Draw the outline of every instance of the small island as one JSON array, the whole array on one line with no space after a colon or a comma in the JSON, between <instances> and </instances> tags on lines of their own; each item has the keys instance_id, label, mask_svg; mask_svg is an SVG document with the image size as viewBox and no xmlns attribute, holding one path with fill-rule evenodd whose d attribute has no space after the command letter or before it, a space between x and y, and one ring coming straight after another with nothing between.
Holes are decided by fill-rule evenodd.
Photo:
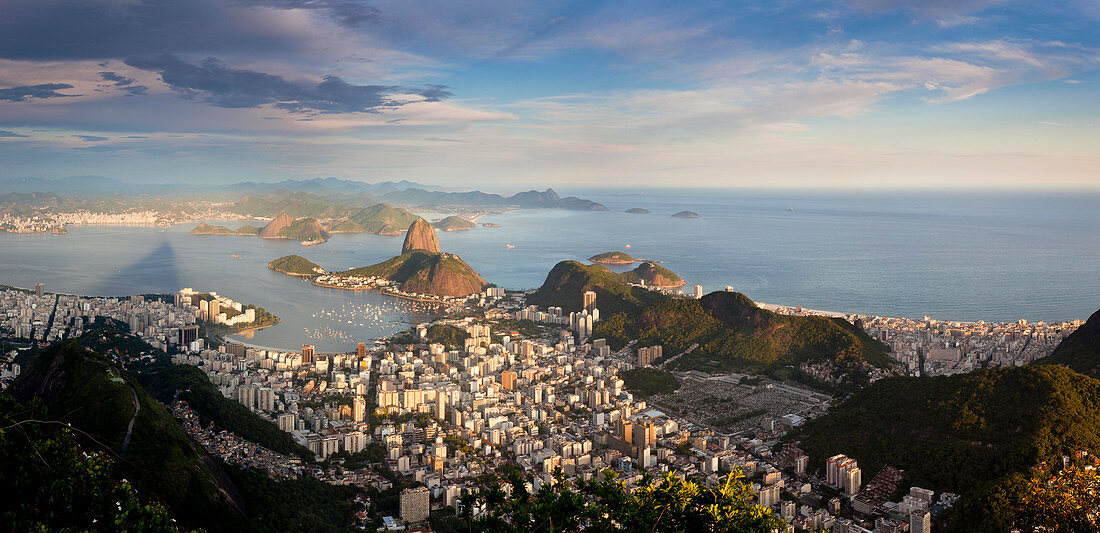
<instances>
[{"instance_id":1,"label":"small island","mask_svg":"<svg viewBox=\"0 0 1100 533\"><path fill-rule=\"evenodd\" d=\"M459 216L449 216L441 220L432 224L437 229L450 232L453 231L463 231L472 229L476 227L477 224Z\"/></svg>"},{"instance_id":2,"label":"small island","mask_svg":"<svg viewBox=\"0 0 1100 533\"><path fill-rule=\"evenodd\" d=\"M670 216L680 218L700 218L699 214L694 212L684 210L686 211L680 211Z\"/></svg>"},{"instance_id":3,"label":"small island","mask_svg":"<svg viewBox=\"0 0 1100 533\"><path fill-rule=\"evenodd\" d=\"M641 208L630 208L625 211L626 213L633 214L648 214L652 213L649 210Z\"/></svg>"},{"instance_id":4,"label":"small island","mask_svg":"<svg viewBox=\"0 0 1100 533\"><path fill-rule=\"evenodd\" d=\"M276 217L262 228L251 225L244 225L236 230L223 226L217 226L208 224L204 221L189 232L195 235L254 236L270 239L290 239L302 241L302 245L312 245L324 243L328 240L329 234L315 218L293 219L285 213Z\"/></svg>"},{"instance_id":5,"label":"small island","mask_svg":"<svg viewBox=\"0 0 1100 533\"><path fill-rule=\"evenodd\" d=\"M243 226L237 230L233 230L227 227L210 225L204 221L190 231L190 234L199 235L228 235L232 236L251 235L256 235L259 230L253 226Z\"/></svg>"},{"instance_id":6,"label":"small island","mask_svg":"<svg viewBox=\"0 0 1100 533\"><path fill-rule=\"evenodd\" d=\"M595 255L589 258L589 260L596 263L617 265L626 264L631 264L637 261L631 256L623 252L614 251L616 252L607 252Z\"/></svg>"},{"instance_id":7,"label":"small island","mask_svg":"<svg viewBox=\"0 0 1100 533\"><path fill-rule=\"evenodd\" d=\"M669 289L681 287L685 285L685 281L672 271L653 262L649 261L643 262L633 270L620 274L621 279L626 283L642 285L664 289Z\"/></svg>"},{"instance_id":8,"label":"small island","mask_svg":"<svg viewBox=\"0 0 1100 533\"><path fill-rule=\"evenodd\" d=\"M488 228L497 228L502 227L500 224L490 223L482 223L482 226Z\"/></svg>"},{"instance_id":9,"label":"small island","mask_svg":"<svg viewBox=\"0 0 1100 533\"><path fill-rule=\"evenodd\" d=\"M312 277L322 275L328 272L318 265L307 259L298 255L288 255L274 260L268 263L268 268L272 270L293 276Z\"/></svg>"}]
</instances>

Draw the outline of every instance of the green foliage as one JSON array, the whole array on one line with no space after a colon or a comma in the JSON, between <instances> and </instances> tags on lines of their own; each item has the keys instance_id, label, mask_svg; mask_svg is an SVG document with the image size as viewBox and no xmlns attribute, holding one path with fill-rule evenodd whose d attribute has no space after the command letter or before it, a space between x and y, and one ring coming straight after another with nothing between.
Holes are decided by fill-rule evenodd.
<instances>
[{"instance_id":1,"label":"green foliage","mask_svg":"<svg viewBox=\"0 0 1100 533\"><path fill-rule=\"evenodd\" d=\"M797 365L803 362L820 363L831 361L842 369L859 370L866 364L882 367L891 362L882 344L869 338L863 331L843 320L812 316L808 317L782 315L759 308L743 294L730 292L714 292L699 299L673 299L647 307L635 313L614 316L598 322L593 336L607 338L610 345L617 350L635 338L640 345L661 344L669 354L681 353L696 345L693 350L675 362L677 369L698 369L708 371L762 371L780 366Z\"/></svg>"},{"instance_id":2,"label":"green foliage","mask_svg":"<svg viewBox=\"0 0 1100 533\"><path fill-rule=\"evenodd\" d=\"M269 478L266 473L261 471L225 465L230 478L243 494L247 508L251 510L248 525L258 531L353 531L354 506L348 501L355 496L357 489L353 486L331 485L310 477L275 481Z\"/></svg>"},{"instance_id":3,"label":"green foliage","mask_svg":"<svg viewBox=\"0 0 1100 533\"><path fill-rule=\"evenodd\" d=\"M619 372L619 376L624 382L625 388L643 398L658 394L664 394L674 392L680 387L680 381L670 373L651 367L643 367Z\"/></svg>"},{"instance_id":4,"label":"green foliage","mask_svg":"<svg viewBox=\"0 0 1100 533\"><path fill-rule=\"evenodd\" d=\"M340 277L358 276L365 277L377 277L403 284L403 290L409 292L455 296L463 296L481 291L488 285L477 272L454 254L434 253L423 250L413 250L377 264L336 273Z\"/></svg>"},{"instance_id":5,"label":"green foliage","mask_svg":"<svg viewBox=\"0 0 1100 533\"><path fill-rule=\"evenodd\" d=\"M840 452L858 459L865 472L874 472L887 463L907 471L906 484L959 493L963 496L945 524L945 531L1009 531L1014 520L1013 514L1026 488L1024 473L1039 462L1060 463L1062 454L1075 449L1100 450L1100 382L1059 366L1031 365L1017 368L979 371L962 375L928 378L897 377L880 380L831 409L827 415L809 422L789 438L799 441L819 469L827 457Z\"/></svg>"},{"instance_id":6,"label":"green foliage","mask_svg":"<svg viewBox=\"0 0 1100 533\"><path fill-rule=\"evenodd\" d=\"M60 531L105 530L146 532L178 530L163 504L154 499L143 497L133 485L122 477L113 454L82 446L77 437L78 433L65 424L44 420L50 418L41 402L33 401L26 405L18 403L9 394L0 394L0 456L5 458L0 464L0 478L4 481L5 497L0 500L0 521L8 531Z\"/></svg>"},{"instance_id":7,"label":"green foliage","mask_svg":"<svg viewBox=\"0 0 1100 533\"><path fill-rule=\"evenodd\" d=\"M285 190L281 190L262 196L244 196L230 208L233 212L255 217L272 217L285 213L293 218L311 217L318 218L334 218L346 216L357 211L353 207L340 203L327 200L319 196L303 192L293 192Z\"/></svg>"},{"instance_id":8,"label":"green foliage","mask_svg":"<svg viewBox=\"0 0 1100 533\"><path fill-rule=\"evenodd\" d=\"M78 432L82 446L90 446L125 458L117 463L119 475L131 480L140 493L152 496L167 504L178 521L192 527L207 527L211 523L227 523L239 517L239 502L232 499L233 490L224 484L223 474L213 465L208 455L184 433L164 407L158 403L125 371L105 357L86 350L74 339L53 346L40 353L9 389L11 396L24 403L35 397L43 403L45 419L70 422ZM129 432L130 440L124 450L123 444Z\"/></svg>"},{"instance_id":9,"label":"green foliage","mask_svg":"<svg viewBox=\"0 0 1100 533\"><path fill-rule=\"evenodd\" d=\"M432 343L438 343L450 347L459 349L463 348L465 340L470 338L470 335L465 331L454 326L441 324L436 324L429 327L427 331L426 338L427 342Z\"/></svg>"},{"instance_id":10,"label":"green foliage","mask_svg":"<svg viewBox=\"0 0 1100 533\"><path fill-rule=\"evenodd\" d=\"M668 296L658 292L630 286L622 281L618 275L601 265L585 265L575 261L564 261L558 263L549 273L542 286L527 298L527 304L545 307L552 306L561 307L565 313L578 312L582 309L583 293L590 290L596 292L596 306L600 309L602 319L622 312L635 311L645 306L667 300Z\"/></svg>"},{"instance_id":11,"label":"green foliage","mask_svg":"<svg viewBox=\"0 0 1100 533\"><path fill-rule=\"evenodd\" d=\"M504 333L510 333L514 332L529 337L537 337L541 335L545 332L545 326L531 320L517 320L508 319L497 321L497 330Z\"/></svg>"},{"instance_id":12,"label":"green foliage","mask_svg":"<svg viewBox=\"0 0 1100 533\"><path fill-rule=\"evenodd\" d=\"M380 203L362 209L350 214L348 220L333 230L348 232L365 232L379 234L394 234L405 230L416 220L416 216L403 209L393 207L384 203Z\"/></svg>"},{"instance_id":13,"label":"green foliage","mask_svg":"<svg viewBox=\"0 0 1100 533\"><path fill-rule=\"evenodd\" d=\"M535 494L527 493L521 477L513 473L510 478L513 496L509 499L498 485L490 485L465 502L459 518L468 522L473 530L489 532L548 532L615 531L680 532L692 531L752 533L769 533L785 524L769 510L750 504L753 490L742 481L739 472L728 477L723 485L715 489L709 489L693 481L686 481L669 474L656 482L647 475L634 492L627 492L621 482L614 480L610 471L592 481L566 482L559 469L552 484L546 484ZM469 517L468 511L473 503L486 506L487 512L475 520Z\"/></svg>"},{"instance_id":14,"label":"green foliage","mask_svg":"<svg viewBox=\"0 0 1100 533\"><path fill-rule=\"evenodd\" d=\"M323 241L328 239L329 235L321 226L316 218L303 218L296 219L288 226L280 230L277 234L281 237L303 241Z\"/></svg>"},{"instance_id":15,"label":"green foliage","mask_svg":"<svg viewBox=\"0 0 1100 533\"><path fill-rule=\"evenodd\" d=\"M267 268L280 272L292 275L305 276L314 276L325 273L325 270L315 263L299 255L289 255L275 259L268 263Z\"/></svg>"},{"instance_id":16,"label":"green foliage","mask_svg":"<svg viewBox=\"0 0 1100 533\"><path fill-rule=\"evenodd\" d=\"M685 283L679 276L670 270L647 260L632 270L619 274L621 280L626 283L639 284L643 283L650 286L669 287L676 287L681 286Z\"/></svg>"}]
</instances>

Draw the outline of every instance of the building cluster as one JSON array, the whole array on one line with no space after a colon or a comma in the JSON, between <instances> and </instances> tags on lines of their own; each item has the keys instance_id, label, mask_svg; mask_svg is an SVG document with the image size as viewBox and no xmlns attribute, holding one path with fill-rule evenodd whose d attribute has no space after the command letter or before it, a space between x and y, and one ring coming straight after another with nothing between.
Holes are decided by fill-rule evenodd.
<instances>
[{"instance_id":1,"label":"building cluster","mask_svg":"<svg viewBox=\"0 0 1100 533\"><path fill-rule=\"evenodd\" d=\"M1062 339L1080 326L1080 320L1051 323L1020 321L1007 323L965 322L940 321L926 317L922 320L868 316L858 316L868 334L890 346L892 354L908 375L946 375L969 372L978 368L993 368L1021 366L1049 354Z\"/></svg>"},{"instance_id":2,"label":"building cluster","mask_svg":"<svg viewBox=\"0 0 1100 533\"><path fill-rule=\"evenodd\" d=\"M254 307L244 305L224 296L219 296L216 292L202 293L197 292L190 288L185 288L174 294L174 302L177 307L189 306L198 307L197 320L230 326L240 326L254 323L256 319L256 312Z\"/></svg>"}]
</instances>

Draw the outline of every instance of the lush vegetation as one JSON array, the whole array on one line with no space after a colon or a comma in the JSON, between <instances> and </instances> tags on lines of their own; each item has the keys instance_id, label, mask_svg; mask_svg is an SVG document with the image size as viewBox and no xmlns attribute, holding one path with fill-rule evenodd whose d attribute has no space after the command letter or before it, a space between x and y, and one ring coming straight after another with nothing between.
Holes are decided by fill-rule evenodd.
<instances>
[{"instance_id":1,"label":"lush vegetation","mask_svg":"<svg viewBox=\"0 0 1100 533\"><path fill-rule=\"evenodd\" d=\"M827 457L841 452L857 459L865 472L875 472L887 462L906 471L905 487L912 485L964 495L946 521L944 531L1010 531L1028 489L1029 469L1043 461L1060 464L1062 455L1078 450L1100 450L1100 382L1056 365L1031 365L1017 368L981 371L948 377L920 378L897 377L880 380L831 409L827 415L809 422L789 438L799 440L817 468L822 468Z\"/></svg>"},{"instance_id":2,"label":"lush vegetation","mask_svg":"<svg viewBox=\"0 0 1100 533\"><path fill-rule=\"evenodd\" d=\"M884 367L891 363L884 346L867 336L860 328L840 319L782 315L758 308L746 295L730 292L715 292L698 299L673 299L650 306L633 313L614 316L597 323L594 336L607 338L610 345L617 350L634 338L643 346L658 344L663 346L668 357L695 348L674 363L675 369L762 371L777 367L797 365L804 362L818 363L831 362L839 369L860 375L865 365Z\"/></svg>"},{"instance_id":3,"label":"lush vegetation","mask_svg":"<svg viewBox=\"0 0 1100 533\"><path fill-rule=\"evenodd\" d=\"M23 405L7 394L0 394L0 453L5 459L0 462L0 477L4 482L6 495L0 501L0 521L10 531L80 531L107 530L145 532L178 530L171 521L166 507L156 499L140 494L132 484L124 479L113 453L82 445L78 437L83 437L80 431L50 419L42 402L33 400Z\"/></svg>"},{"instance_id":4,"label":"lush vegetation","mask_svg":"<svg viewBox=\"0 0 1100 533\"><path fill-rule=\"evenodd\" d=\"M353 207L340 203L331 201L319 196L303 192L293 192L286 190L279 190L269 194L258 196L244 196L230 208L234 212L253 217L272 217L285 213L293 218L313 217L318 218L334 218L346 216L356 211Z\"/></svg>"},{"instance_id":5,"label":"lush vegetation","mask_svg":"<svg viewBox=\"0 0 1100 533\"><path fill-rule=\"evenodd\" d=\"M430 343L439 343L450 348L463 349L465 340L470 338L470 335L465 331L454 326L441 324L437 324L429 327L426 334L426 340Z\"/></svg>"},{"instance_id":6,"label":"lush vegetation","mask_svg":"<svg viewBox=\"0 0 1100 533\"><path fill-rule=\"evenodd\" d=\"M16 401L26 404L34 399L42 402L42 416L36 419L70 423L81 446L102 451L116 458L117 476L131 481L138 493L165 503L174 517L187 527L207 527L211 523L228 523L240 517L242 509L238 493L226 482L224 474L206 453L185 434L163 406L154 400L132 376L108 358L86 350L75 339L52 346L39 354L7 391ZM131 418L134 428L129 431Z\"/></svg>"},{"instance_id":7,"label":"lush vegetation","mask_svg":"<svg viewBox=\"0 0 1100 533\"><path fill-rule=\"evenodd\" d=\"M379 234L396 234L406 230L417 217L403 209L396 208L384 203L380 203L356 211L349 214L347 219L337 224L332 231L349 233L360 232Z\"/></svg>"},{"instance_id":8,"label":"lush vegetation","mask_svg":"<svg viewBox=\"0 0 1100 533\"><path fill-rule=\"evenodd\" d=\"M469 230L475 228L477 224L459 216L449 216L431 225L436 228L445 231L456 231Z\"/></svg>"},{"instance_id":9,"label":"lush vegetation","mask_svg":"<svg viewBox=\"0 0 1100 533\"><path fill-rule=\"evenodd\" d=\"M296 219L288 226L282 229L278 232L278 236L285 238L303 241L324 241L328 239L329 235L315 218L303 218Z\"/></svg>"},{"instance_id":10,"label":"lush vegetation","mask_svg":"<svg viewBox=\"0 0 1100 533\"><path fill-rule=\"evenodd\" d=\"M315 276L326 273L324 269L315 263L299 255L288 255L276 259L268 263L268 268L273 270L291 275L300 276Z\"/></svg>"},{"instance_id":11,"label":"lush vegetation","mask_svg":"<svg viewBox=\"0 0 1100 533\"><path fill-rule=\"evenodd\" d=\"M225 235L236 235L237 232L224 226L218 226L210 225L203 221L189 232L192 234L202 234Z\"/></svg>"},{"instance_id":12,"label":"lush vegetation","mask_svg":"<svg viewBox=\"0 0 1100 533\"><path fill-rule=\"evenodd\" d=\"M674 392L679 388L680 382L676 377L665 371L650 367L644 367L619 372L619 376L624 382L625 388L643 398L658 394L664 394Z\"/></svg>"},{"instance_id":13,"label":"lush vegetation","mask_svg":"<svg viewBox=\"0 0 1100 533\"><path fill-rule=\"evenodd\" d=\"M596 292L596 305L600 310L602 320L617 313L637 310L645 306L669 299L668 295L628 285L621 280L620 276L601 265L587 265L574 261L564 261L558 263L549 273L541 287L527 298L527 304L545 307L552 306L561 307L565 313L581 311L583 302L582 298L583 292L590 290Z\"/></svg>"},{"instance_id":14,"label":"lush vegetation","mask_svg":"<svg viewBox=\"0 0 1100 533\"><path fill-rule=\"evenodd\" d=\"M593 481L567 482L559 470L553 483L544 484L534 495L527 492L522 476L513 470L507 475L513 493L509 498L497 483L490 480L482 491L463 501L463 510L448 524L441 524L440 530L496 532L558 532L565 533L585 531L708 532L769 533L785 524L769 510L751 504L753 492L742 480L739 472L729 476L721 486L712 489L690 480L682 480L670 474L656 481L647 474L637 489L630 493L608 472ZM473 520L469 513L472 505L484 505L487 512Z\"/></svg>"},{"instance_id":15,"label":"lush vegetation","mask_svg":"<svg viewBox=\"0 0 1100 533\"><path fill-rule=\"evenodd\" d=\"M600 253L589 258L590 261L598 263L624 264L628 263L632 263L636 260L627 253L618 251Z\"/></svg>"},{"instance_id":16,"label":"lush vegetation","mask_svg":"<svg viewBox=\"0 0 1100 533\"><path fill-rule=\"evenodd\" d=\"M1041 363L1060 364L1070 367L1076 371L1100 379L1100 311L1097 311L1080 327L1061 342L1049 356L1037 362Z\"/></svg>"},{"instance_id":17,"label":"lush vegetation","mask_svg":"<svg viewBox=\"0 0 1100 533\"><path fill-rule=\"evenodd\" d=\"M352 526L355 508L350 501L358 492L354 486L328 484L311 477L275 481L269 478L266 472L225 465L233 484L241 490L249 515L248 528L258 531L362 531Z\"/></svg>"}]
</instances>

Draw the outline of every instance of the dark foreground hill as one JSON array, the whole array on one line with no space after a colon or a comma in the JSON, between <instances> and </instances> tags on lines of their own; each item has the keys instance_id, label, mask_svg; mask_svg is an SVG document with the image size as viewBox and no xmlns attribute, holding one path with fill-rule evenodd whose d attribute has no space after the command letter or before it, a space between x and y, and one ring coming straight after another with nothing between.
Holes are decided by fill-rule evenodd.
<instances>
[{"instance_id":1,"label":"dark foreground hill","mask_svg":"<svg viewBox=\"0 0 1100 533\"><path fill-rule=\"evenodd\" d=\"M1100 378L1100 311L1097 311L1082 325L1059 344L1048 357L1036 361L1036 363L1047 364L1061 364L1083 374L1096 378Z\"/></svg>"},{"instance_id":2,"label":"dark foreground hill","mask_svg":"<svg viewBox=\"0 0 1100 533\"><path fill-rule=\"evenodd\" d=\"M926 378L896 377L880 380L831 409L827 415L809 422L792 436L811 457L811 470L823 469L826 458L840 452L858 460L866 479L886 463L907 471L902 490L914 485L934 490L960 493L962 498L944 523L943 532L1011 531L1030 468L1042 461L1061 465L1061 456L1079 450L1100 450L1100 382L1056 365L1031 365L1017 368L979 371L962 375Z\"/></svg>"},{"instance_id":3,"label":"dark foreground hill","mask_svg":"<svg viewBox=\"0 0 1100 533\"><path fill-rule=\"evenodd\" d=\"M77 439L85 447L102 451L113 458L119 475L132 483L139 493L163 502L171 514L185 526L208 528L242 519L246 516L244 498L217 462L185 434L166 409L149 395L133 377L105 357L86 350L77 341L69 341L52 347L38 355L27 369L12 385L7 394L21 403L41 402L46 419L67 422L79 431ZM34 456L28 455L18 461L34 461Z\"/></svg>"},{"instance_id":4,"label":"dark foreground hill","mask_svg":"<svg viewBox=\"0 0 1100 533\"><path fill-rule=\"evenodd\" d=\"M868 337L862 329L843 320L814 316L798 316L782 315L759 308L745 295L733 292L713 292L700 299L672 299L626 314L605 319L597 324L594 336L604 336L616 350L633 339L638 339L639 345L659 344L665 347L665 356L672 356L697 346L673 364L676 369L687 370L725 371L734 370L760 372L803 363L831 363L839 374L852 372L851 380L858 382L860 371L869 366L884 367L891 364L884 345Z\"/></svg>"}]
</instances>

